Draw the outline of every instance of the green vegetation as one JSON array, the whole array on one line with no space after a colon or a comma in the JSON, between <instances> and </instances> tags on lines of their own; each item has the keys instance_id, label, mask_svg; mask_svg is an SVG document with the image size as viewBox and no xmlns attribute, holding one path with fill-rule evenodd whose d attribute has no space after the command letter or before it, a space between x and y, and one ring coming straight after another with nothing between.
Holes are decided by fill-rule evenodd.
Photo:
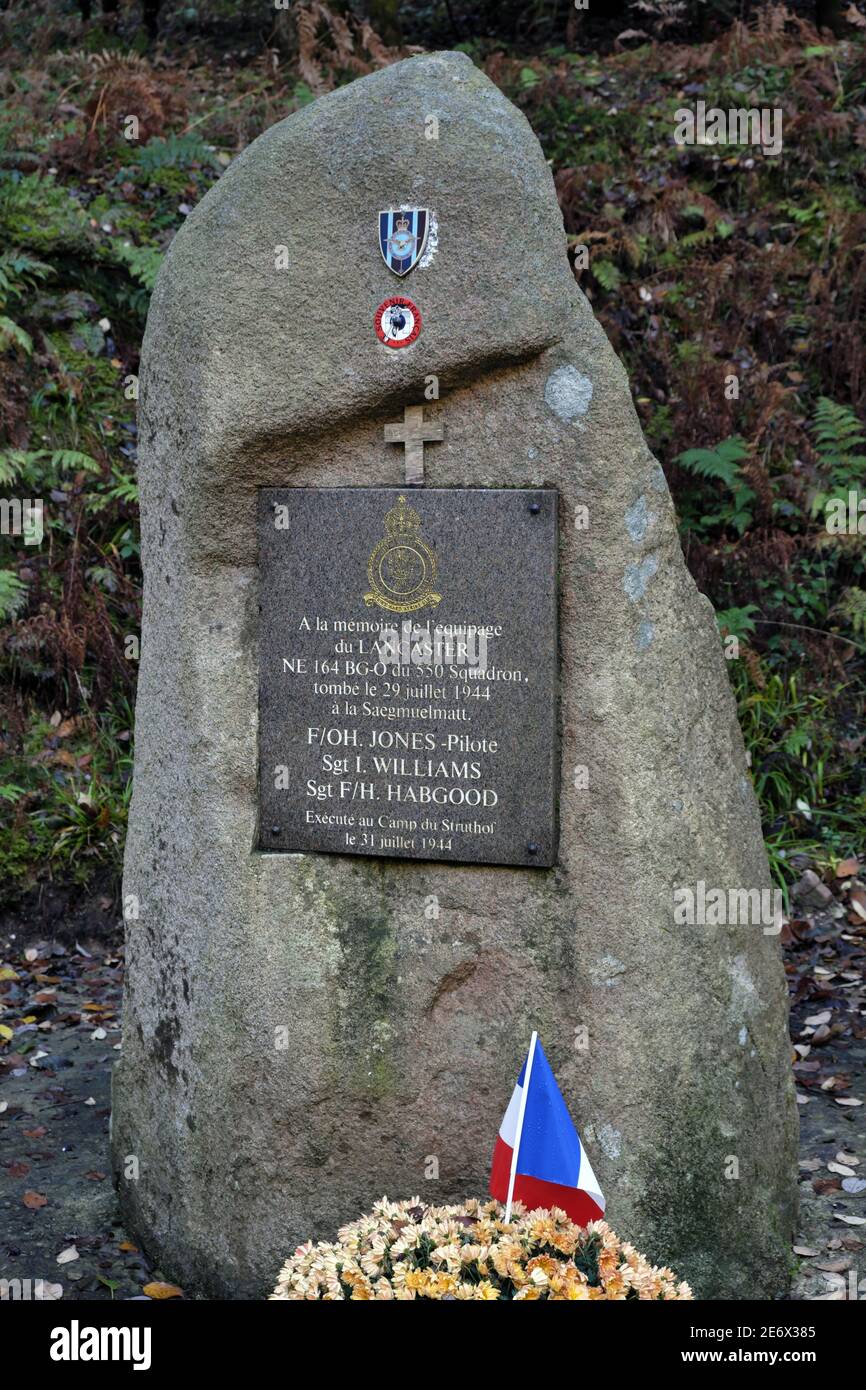
<instances>
[{"instance_id":1,"label":"green vegetation","mask_svg":"<svg viewBox=\"0 0 866 1390\"><path fill-rule=\"evenodd\" d=\"M792 854L830 863L862 847L866 835L864 704L866 700L866 534L826 526L833 502L848 505L866 477L866 347L863 334L866 222L862 169L866 139L866 28L850 23L838 39L777 8L756 12L751 27L664 26L661 6L644 5L643 32L613 45L579 23L568 6L417 7L380 3L370 31L346 5L297 6L293 16L241 29L229 4L162 8L164 46L149 52L132 7L112 29L101 15L81 25L74 5L12 2L5 13L10 44L0 64L0 495L43 499L43 541L0 535L0 899L13 900L46 873L86 885L97 867L119 864L129 793L140 586L137 514L135 406L139 345L158 266L173 233L226 166L260 131L334 86L401 54L398 43L457 42L526 113L551 160L576 275L630 373L638 414L673 488L688 564L740 651L730 666L775 872L788 883ZM779 105L784 113L784 152L776 159L746 145L677 146L674 112L700 100L711 106ZM705 6L717 26L735 6Z\"/></svg>"}]
</instances>

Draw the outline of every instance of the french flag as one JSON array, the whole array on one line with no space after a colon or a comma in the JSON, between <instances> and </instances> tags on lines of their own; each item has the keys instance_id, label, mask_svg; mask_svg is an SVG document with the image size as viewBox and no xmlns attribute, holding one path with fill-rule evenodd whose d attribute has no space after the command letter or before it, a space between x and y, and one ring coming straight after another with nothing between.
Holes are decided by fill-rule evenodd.
<instances>
[{"instance_id":1,"label":"french flag","mask_svg":"<svg viewBox=\"0 0 866 1390\"><path fill-rule=\"evenodd\" d=\"M512 1201L518 1200L528 1209L559 1207L576 1224L582 1226L603 1216L605 1200L536 1033L533 1032L528 1053L501 1125L494 1150L489 1190L493 1197L506 1205L505 1221L510 1221Z\"/></svg>"}]
</instances>

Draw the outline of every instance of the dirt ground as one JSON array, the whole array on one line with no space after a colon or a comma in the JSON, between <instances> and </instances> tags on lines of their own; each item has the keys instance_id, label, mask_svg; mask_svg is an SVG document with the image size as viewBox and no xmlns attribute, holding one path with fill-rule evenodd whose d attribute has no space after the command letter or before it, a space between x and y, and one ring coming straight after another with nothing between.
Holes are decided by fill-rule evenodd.
<instances>
[{"instance_id":1,"label":"dirt ground","mask_svg":"<svg viewBox=\"0 0 866 1390\"><path fill-rule=\"evenodd\" d=\"M91 940L80 946L45 942L26 947L7 939L0 966L0 988L5 1006L0 1022L15 1028L0 1057L0 1159L3 1175L0 1184L0 1279L41 1280L63 1299L126 1299L145 1296L142 1289L158 1277L123 1231L108 1165L111 1070L120 1044L119 1010L122 985L122 959L117 946Z\"/></svg>"},{"instance_id":2,"label":"dirt ground","mask_svg":"<svg viewBox=\"0 0 866 1390\"><path fill-rule=\"evenodd\" d=\"M152 1267L123 1229L110 1176L108 1157L111 1071L119 1049L123 958L119 934L36 942L20 929L0 940L0 1279L43 1280L43 1295L71 1300L183 1296L164 1272ZM866 961L866 891L856 876L814 887L814 911L800 905L782 933L792 1001L792 1056L801 1118L800 1221L792 1257L795 1274L791 1297L797 1300L866 1298L866 1009L863 972ZM0 1297L10 1296L0 1283Z\"/></svg>"}]
</instances>

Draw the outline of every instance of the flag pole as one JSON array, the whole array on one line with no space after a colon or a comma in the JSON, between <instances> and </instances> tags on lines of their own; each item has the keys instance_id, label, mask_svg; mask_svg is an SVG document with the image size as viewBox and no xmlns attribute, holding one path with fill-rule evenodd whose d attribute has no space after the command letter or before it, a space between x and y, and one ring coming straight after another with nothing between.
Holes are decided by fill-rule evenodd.
<instances>
[{"instance_id":1,"label":"flag pole","mask_svg":"<svg viewBox=\"0 0 866 1390\"><path fill-rule=\"evenodd\" d=\"M507 1225L510 1221L519 1152L534 1055L537 1038L537 1032L533 1030L526 1061L526 1071L518 1111L515 1138L507 1196L506 1208L504 1220Z\"/></svg>"}]
</instances>

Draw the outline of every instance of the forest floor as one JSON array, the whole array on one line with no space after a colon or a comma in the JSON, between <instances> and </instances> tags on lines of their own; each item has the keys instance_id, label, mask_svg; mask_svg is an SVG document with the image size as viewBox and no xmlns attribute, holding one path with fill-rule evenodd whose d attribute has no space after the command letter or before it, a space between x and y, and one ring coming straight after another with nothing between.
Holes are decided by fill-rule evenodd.
<instances>
[{"instance_id":1,"label":"forest floor","mask_svg":"<svg viewBox=\"0 0 866 1390\"><path fill-rule=\"evenodd\" d=\"M119 934L51 942L30 940L25 928L0 940L0 1026L13 1034L0 1060L0 1164L6 1172L0 1200L0 1278L43 1280L55 1297L74 1300L183 1296L164 1271L156 1270L124 1230L109 1171L110 1076L119 1051L123 955ZM797 1268L791 1298L844 1300L866 1294L866 983L866 889L853 874L828 886L815 879L805 887L794 917L784 926L785 959L791 997L792 1056L800 1115L800 1213L793 1253Z\"/></svg>"}]
</instances>

